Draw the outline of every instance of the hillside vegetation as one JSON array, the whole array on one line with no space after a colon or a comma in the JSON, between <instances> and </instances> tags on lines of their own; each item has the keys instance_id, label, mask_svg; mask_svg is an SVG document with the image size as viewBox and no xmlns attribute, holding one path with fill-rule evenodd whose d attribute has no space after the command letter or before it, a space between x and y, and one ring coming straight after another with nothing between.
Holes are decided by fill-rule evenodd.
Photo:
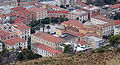
<instances>
[{"instance_id":1,"label":"hillside vegetation","mask_svg":"<svg viewBox=\"0 0 120 65\"><path fill-rule=\"evenodd\" d=\"M120 53L112 51L104 51L106 52L101 53L103 52L83 52L85 53L81 52L77 53L73 55L67 54L59 55L52 57L48 57L36 59L25 62L26 61L20 62L18 62L17 65L120 65Z\"/></svg>"}]
</instances>

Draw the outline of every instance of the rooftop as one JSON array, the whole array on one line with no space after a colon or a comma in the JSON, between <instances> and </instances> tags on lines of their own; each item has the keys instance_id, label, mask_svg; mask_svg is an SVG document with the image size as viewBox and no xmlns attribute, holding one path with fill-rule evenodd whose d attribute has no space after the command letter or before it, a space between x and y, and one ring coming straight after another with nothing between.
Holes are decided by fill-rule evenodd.
<instances>
[{"instance_id":1,"label":"rooftop","mask_svg":"<svg viewBox=\"0 0 120 65\"><path fill-rule=\"evenodd\" d=\"M15 38L11 39L3 41L5 44L10 45L14 45L19 42L24 42L22 43L27 42L23 39L19 38Z\"/></svg>"},{"instance_id":2,"label":"rooftop","mask_svg":"<svg viewBox=\"0 0 120 65\"><path fill-rule=\"evenodd\" d=\"M110 8L112 8L112 9L120 7L120 4L114 4L116 5L111 5Z\"/></svg>"},{"instance_id":3,"label":"rooftop","mask_svg":"<svg viewBox=\"0 0 120 65\"><path fill-rule=\"evenodd\" d=\"M25 24L18 22L20 23L13 23L12 25L16 28L20 30L22 30L30 28L30 27L25 25Z\"/></svg>"},{"instance_id":4,"label":"rooftop","mask_svg":"<svg viewBox=\"0 0 120 65\"><path fill-rule=\"evenodd\" d=\"M56 43L64 42L65 40L59 37L56 37L52 35L42 32L39 32L32 34L33 35L40 38L51 42Z\"/></svg>"},{"instance_id":5,"label":"rooftop","mask_svg":"<svg viewBox=\"0 0 120 65\"><path fill-rule=\"evenodd\" d=\"M83 6L88 6L79 0L77 0L77 3L81 4Z\"/></svg>"},{"instance_id":6,"label":"rooftop","mask_svg":"<svg viewBox=\"0 0 120 65\"><path fill-rule=\"evenodd\" d=\"M33 44L32 45L37 47L41 49L49 52L57 55L57 54L61 54L63 53L57 50L47 46L42 44L36 43L35 43Z\"/></svg>"},{"instance_id":7,"label":"rooftop","mask_svg":"<svg viewBox=\"0 0 120 65\"><path fill-rule=\"evenodd\" d=\"M76 37L77 37L77 36L67 33L63 33L63 37L60 37L63 39L67 41Z\"/></svg>"},{"instance_id":8,"label":"rooftop","mask_svg":"<svg viewBox=\"0 0 120 65\"><path fill-rule=\"evenodd\" d=\"M0 30L0 36L1 38L5 38L10 36L17 35L13 33L5 30Z\"/></svg>"},{"instance_id":9,"label":"rooftop","mask_svg":"<svg viewBox=\"0 0 120 65\"><path fill-rule=\"evenodd\" d=\"M97 42L98 41L104 40L93 36L89 36L88 38L93 40Z\"/></svg>"},{"instance_id":10,"label":"rooftop","mask_svg":"<svg viewBox=\"0 0 120 65\"><path fill-rule=\"evenodd\" d=\"M16 10L14 11L19 10L25 10L27 8L21 7L14 7L16 8L11 8L11 10Z\"/></svg>"},{"instance_id":11,"label":"rooftop","mask_svg":"<svg viewBox=\"0 0 120 65\"><path fill-rule=\"evenodd\" d=\"M120 25L120 20L115 20L114 23L114 25Z\"/></svg>"},{"instance_id":12,"label":"rooftop","mask_svg":"<svg viewBox=\"0 0 120 65\"><path fill-rule=\"evenodd\" d=\"M74 20L68 20L70 21L65 21L62 23L60 24L72 25L84 30L86 30L86 28L82 26L84 25L79 22L80 21Z\"/></svg>"},{"instance_id":13,"label":"rooftop","mask_svg":"<svg viewBox=\"0 0 120 65\"><path fill-rule=\"evenodd\" d=\"M48 13L59 13L68 14L68 11L48 11Z\"/></svg>"},{"instance_id":14,"label":"rooftop","mask_svg":"<svg viewBox=\"0 0 120 65\"><path fill-rule=\"evenodd\" d=\"M40 11L46 11L46 9L45 8L41 8L31 7L33 8L29 8L29 10Z\"/></svg>"},{"instance_id":15,"label":"rooftop","mask_svg":"<svg viewBox=\"0 0 120 65\"><path fill-rule=\"evenodd\" d=\"M111 19L108 19L107 17L99 15L93 17L93 18L103 21L111 23L109 22L115 22Z\"/></svg>"}]
</instances>

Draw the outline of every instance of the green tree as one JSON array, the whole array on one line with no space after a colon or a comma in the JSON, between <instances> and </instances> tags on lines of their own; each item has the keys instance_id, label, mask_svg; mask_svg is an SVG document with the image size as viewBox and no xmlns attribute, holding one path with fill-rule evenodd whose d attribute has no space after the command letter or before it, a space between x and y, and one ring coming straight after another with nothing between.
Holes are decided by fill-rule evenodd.
<instances>
[{"instance_id":1,"label":"green tree","mask_svg":"<svg viewBox=\"0 0 120 65\"><path fill-rule=\"evenodd\" d=\"M118 13L117 14L114 18L116 20L120 20L120 12Z\"/></svg>"},{"instance_id":2,"label":"green tree","mask_svg":"<svg viewBox=\"0 0 120 65\"><path fill-rule=\"evenodd\" d=\"M68 48L70 45L69 44L64 47L64 51L62 52L67 53L69 49Z\"/></svg>"},{"instance_id":3,"label":"green tree","mask_svg":"<svg viewBox=\"0 0 120 65\"><path fill-rule=\"evenodd\" d=\"M38 26L37 24L36 30L40 30L41 26L40 23Z\"/></svg>"},{"instance_id":4,"label":"green tree","mask_svg":"<svg viewBox=\"0 0 120 65\"><path fill-rule=\"evenodd\" d=\"M31 34L34 33L35 33L35 28L31 28Z\"/></svg>"},{"instance_id":5,"label":"green tree","mask_svg":"<svg viewBox=\"0 0 120 65\"><path fill-rule=\"evenodd\" d=\"M120 35L114 35L110 37L109 40L110 44L114 46L115 47L117 47L120 43Z\"/></svg>"}]
</instances>

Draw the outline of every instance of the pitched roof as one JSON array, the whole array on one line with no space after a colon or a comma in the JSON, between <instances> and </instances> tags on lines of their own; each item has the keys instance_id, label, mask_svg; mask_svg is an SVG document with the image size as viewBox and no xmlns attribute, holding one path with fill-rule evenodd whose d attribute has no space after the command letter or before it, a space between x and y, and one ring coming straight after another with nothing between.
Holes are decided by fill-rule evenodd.
<instances>
[{"instance_id":1,"label":"pitched roof","mask_svg":"<svg viewBox=\"0 0 120 65\"><path fill-rule=\"evenodd\" d=\"M114 4L116 5L111 5L110 8L112 8L112 9L120 7L120 4Z\"/></svg>"},{"instance_id":2,"label":"pitched roof","mask_svg":"<svg viewBox=\"0 0 120 65\"><path fill-rule=\"evenodd\" d=\"M39 32L32 34L33 35L40 38L51 42L56 43L64 42L65 40L61 38L53 36L49 34L42 32Z\"/></svg>"},{"instance_id":3,"label":"pitched roof","mask_svg":"<svg viewBox=\"0 0 120 65\"><path fill-rule=\"evenodd\" d=\"M16 12L22 14L26 14L31 13L27 10L20 10Z\"/></svg>"},{"instance_id":4,"label":"pitched roof","mask_svg":"<svg viewBox=\"0 0 120 65\"><path fill-rule=\"evenodd\" d=\"M66 11L48 11L48 13L61 13L68 14L70 12Z\"/></svg>"},{"instance_id":5,"label":"pitched roof","mask_svg":"<svg viewBox=\"0 0 120 65\"><path fill-rule=\"evenodd\" d=\"M67 31L69 30L65 31L65 33L67 33L80 37L85 36L85 35L78 32L72 31L73 30Z\"/></svg>"},{"instance_id":6,"label":"pitched roof","mask_svg":"<svg viewBox=\"0 0 120 65\"><path fill-rule=\"evenodd\" d=\"M17 28L17 29L22 30L30 28L31 27L27 26L24 24L20 22L16 23L11 24Z\"/></svg>"},{"instance_id":7,"label":"pitched roof","mask_svg":"<svg viewBox=\"0 0 120 65\"><path fill-rule=\"evenodd\" d=\"M111 23L109 22L115 22L113 20L106 17L104 16L99 15L91 17L99 20L101 20L107 22Z\"/></svg>"},{"instance_id":8,"label":"pitched roof","mask_svg":"<svg viewBox=\"0 0 120 65\"><path fill-rule=\"evenodd\" d=\"M40 11L48 11L44 8L39 8L33 7L27 10L29 10Z\"/></svg>"},{"instance_id":9,"label":"pitched roof","mask_svg":"<svg viewBox=\"0 0 120 65\"><path fill-rule=\"evenodd\" d=\"M23 39L19 38L14 38L12 39L11 39L3 41L3 43L7 44L8 45L14 45L19 42L27 42Z\"/></svg>"},{"instance_id":10,"label":"pitched roof","mask_svg":"<svg viewBox=\"0 0 120 65\"><path fill-rule=\"evenodd\" d=\"M16 8L11 8L11 10L16 10L14 11L19 10L25 10L27 8L23 7L14 7Z\"/></svg>"},{"instance_id":11,"label":"pitched roof","mask_svg":"<svg viewBox=\"0 0 120 65\"><path fill-rule=\"evenodd\" d=\"M115 20L114 23L114 25L120 25L120 20Z\"/></svg>"},{"instance_id":12,"label":"pitched roof","mask_svg":"<svg viewBox=\"0 0 120 65\"><path fill-rule=\"evenodd\" d=\"M3 15L0 15L1 18L5 18L7 16Z\"/></svg>"},{"instance_id":13,"label":"pitched roof","mask_svg":"<svg viewBox=\"0 0 120 65\"><path fill-rule=\"evenodd\" d=\"M0 37L2 38L6 38L10 36L17 35L8 31L2 30L0 30Z\"/></svg>"},{"instance_id":14,"label":"pitched roof","mask_svg":"<svg viewBox=\"0 0 120 65\"><path fill-rule=\"evenodd\" d=\"M70 21L66 21L60 24L72 25L73 25L81 29L85 30L87 29L83 26L84 25L79 22L80 21L74 20L68 20Z\"/></svg>"},{"instance_id":15,"label":"pitched roof","mask_svg":"<svg viewBox=\"0 0 120 65\"><path fill-rule=\"evenodd\" d=\"M77 0L77 4L78 3L84 6L88 6L79 0Z\"/></svg>"},{"instance_id":16,"label":"pitched roof","mask_svg":"<svg viewBox=\"0 0 120 65\"><path fill-rule=\"evenodd\" d=\"M31 45L36 46L41 49L49 52L57 55L57 54L61 54L63 53L55 49L42 44L36 43L35 43Z\"/></svg>"}]
</instances>

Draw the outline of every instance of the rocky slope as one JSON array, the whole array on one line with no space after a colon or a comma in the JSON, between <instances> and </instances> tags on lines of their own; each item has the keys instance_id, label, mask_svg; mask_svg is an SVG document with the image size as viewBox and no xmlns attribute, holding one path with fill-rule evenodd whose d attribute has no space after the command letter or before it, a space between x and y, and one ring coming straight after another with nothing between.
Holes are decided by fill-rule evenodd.
<instances>
[{"instance_id":1,"label":"rocky slope","mask_svg":"<svg viewBox=\"0 0 120 65\"><path fill-rule=\"evenodd\" d=\"M31 65L120 65L120 53L116 53L113 51L105 51L104 53L92 52L86 52L84 53L80 52L73 55L66 54L62 55L59 55L52 57L39 58L39 59L32 60L25 62L18 62L17 65L26 65L24 64Z\"/></svg>"}]
</instances>

